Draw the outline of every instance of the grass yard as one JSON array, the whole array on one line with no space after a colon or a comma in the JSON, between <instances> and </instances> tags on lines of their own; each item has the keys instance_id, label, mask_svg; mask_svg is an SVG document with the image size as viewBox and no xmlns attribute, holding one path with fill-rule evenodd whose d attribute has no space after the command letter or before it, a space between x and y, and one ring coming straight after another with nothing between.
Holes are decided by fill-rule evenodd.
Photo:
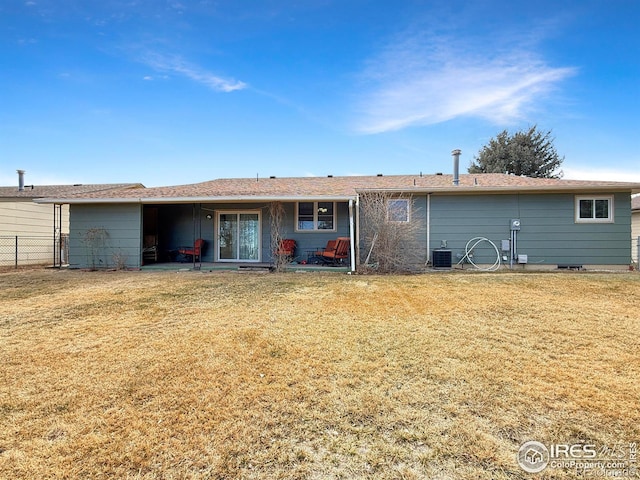
<instances>
[{"instance_id":1,"label":"grass yard","mask_svg":"<svg viewBox=\"0 0 640 480\"><path fill-rule=\"evenodd\" d=\"M576 471L549 468L540 474L526 474L516 463L516 453L524 441L610 446L640 442L640 278L639 274L509 274L451 273L414 276L352 276L332 274L271 274L144 272L87 272L36 270L0 273L0 478L137 479L510 479L575 478Z\"/></svg>"}]
</instances>

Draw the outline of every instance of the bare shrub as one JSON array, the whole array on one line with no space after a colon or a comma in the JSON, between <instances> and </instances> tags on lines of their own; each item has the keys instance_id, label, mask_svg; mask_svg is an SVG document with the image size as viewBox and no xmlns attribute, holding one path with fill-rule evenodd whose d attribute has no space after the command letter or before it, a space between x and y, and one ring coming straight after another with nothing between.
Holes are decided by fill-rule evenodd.
<instances>
[{"instance_id":1,"label":"bare shrub","mask_svg":"<svg viewBox=\"0 0 640 480\"><path fill-rule=\"evenodd\" d=\"M113 253L112 255L112 259L114 263L116 270L125 270L126 268L127 256L123 252L119 250L119 251Z\"/></svg>"},{"instance_id":2,"label":"bare shrub","mask_svg":"<svg viewBox=\"0 0 640 480\"><path fill-rule=\"evenodd\" d=\"M293 259L286 255L281 255L278 253L283 237L282 226L285 213L282 202L275 201L270 203L268 208L270 219L271 242L270 243L272 260L275 270L279 272L284 270L286 265Z\"/></svg>"},{"instance_id":3,"label":"bare shrub","mask_svg":"<svg viewBox=\"0 0 640 480\"><path fill-rule=\"evenodd\" d=\"M105 254L109 235L108 231L102 227L94 227L86 230L82 238L82 242L87 246L88 263L91 270L95 270L99 268L103 268L107 266L102 258Z\"/></svg>"},{"instance_id":4,"label":"bare shrub","mask_svg":"<svg viewBox=\"0 0 640 480\"><path fill-rule=\"evenodd\" d=\"M360 228L362 241L360 250L361 260L359 269L361 272L374 271L381 273L408 272L416 269L421 263L419 250L415 244L415 239L421 227L417 222L412 221L410 215L407 215L407 221L395 221L390 218L390 201L397 199L407 200L408 212L415 213L413 199L386 192L368 192L360 196Z\"/></svg>"}]
</instances>

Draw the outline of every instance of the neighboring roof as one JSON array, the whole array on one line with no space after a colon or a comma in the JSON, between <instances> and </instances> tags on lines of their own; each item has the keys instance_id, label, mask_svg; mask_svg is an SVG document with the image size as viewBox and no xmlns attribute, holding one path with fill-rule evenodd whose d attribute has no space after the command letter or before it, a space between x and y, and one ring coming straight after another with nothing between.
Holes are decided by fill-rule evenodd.
<instances>
[{"instance_id":1,"label":"neighboring roof","mask_svg":"<svg viewBox=\"0 0 640 480\"><path fill-rule=\"evenodd\" d=\"M19 191L18 186L4 187L0 187L0 198L5 199L33 199L49 197L64 198L70 196L79 195L96 194L101 195L110 190L124 190L134 188L145 188L141 183L121 183L119 184L95 184L55 185L26 185L23 191Z\"/></svg>"},{"instance_id":2,"label":"neighboring roof","mask_svg":"<svg viewBox=\"0 0 640 480\"><path fill-rule=\"evenodd\" d=\"M454 187L452 175L437 175L356 176L334 177L255 178L233 179L220 179L194 184L164 187L112 190L40 199L38 203L181 203L221 201L243 201L320 199L333 200L345 200L356 197L357 193L368 191L388 191L409 193L455 193L459 194L525 192L610 192L617 191L640 192L640 183L584 181L522 177L504 174L460 174L460 185Z\"/></svg>"},{"instance_id":3,"label":"neighboring roof","mask_svg":"<svg viewBox=\"0 0 640 480\"><path fill-rule=\"evenodd\" d=\"M632 211L640 211L640 195L637 196L633 197L632 196L632 201L631 205Z\"/></svg>"}]
</instances>

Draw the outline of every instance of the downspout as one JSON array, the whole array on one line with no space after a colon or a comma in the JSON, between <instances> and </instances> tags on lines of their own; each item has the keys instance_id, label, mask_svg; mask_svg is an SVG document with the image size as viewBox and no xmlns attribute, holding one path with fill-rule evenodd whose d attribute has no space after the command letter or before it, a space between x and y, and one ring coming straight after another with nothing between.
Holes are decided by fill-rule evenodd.
<instances>
[{"instance_id":1,"label":"downspout","mask_svg":"<svg viewBox=\"0 0 640 480\"><path fill-rule=\"evenodd\" d=\"M354 228L355 230L354 213L354 200L350 198L348 203L349 209L349 221L350 243L350 273L354 273L356 268L355 263L355 235Z\"/></svg>"},{"instance_id":2,"label":"downspout","mask_svg":"<svg viewBox=\"0 0 640 480\"><path fill-rule=\"evenodd\" d=\"M361 244L360 239L361 226L360 219L360 195L361 194L357 193L355 203L355 212L356 228L355 232L356 238L356 271L360 264L361 260L360 259L360 248Z\"/></svg>"},{"instance_id":3,"label":"downspout","mask_svg":"<svg viewBox=\"0 0 640 480\"><path fill-rule=\"evenodd\" d=\"M431 193L427 193L427 201L426 224L426 237L427 255L427 259L425 263L425 267L429 265L431 261L431 257L430 250L431 250L430 243L430 225L431 203Z\"/></svg>"}]
</instances>

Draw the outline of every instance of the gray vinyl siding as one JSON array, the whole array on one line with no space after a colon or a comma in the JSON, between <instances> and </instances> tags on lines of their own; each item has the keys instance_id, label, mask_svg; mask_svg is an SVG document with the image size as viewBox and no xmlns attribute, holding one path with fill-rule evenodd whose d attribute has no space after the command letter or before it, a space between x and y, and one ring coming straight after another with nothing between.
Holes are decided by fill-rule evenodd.
<instances>
[{"instance_id":1,"label":"gray vinyl siding","mask_svg":"<svg viewBox=\"0 0 640 480\"><path fill-rule=\"evenodd\" d=\"M70 206L69 267L74 268L115 268L120 258L124 259L128 268L136 268L140 266L141 248L141 206L137 204L83 204ZM93 229L103 229L106 234L103 241L87 242L87 233Z\"/></svg>"},{"instance_id":2,"label":"gray vinyl siding","mask_svg":"<svg viewBox=\"0 0 640 480\"><path fill-rule=\"evenodd\" d=\"M427 203L426 196L415 196L410 198L410 220L412 227L413 239L404 248L411 252L405 253L408 263L420 267L424 266L428 259L427 248L427 230L426 226L427 218ZM367 252L362 251L360 256L366 258Z\"/></svg>"},{"instance_id":3,"label":"gray vinyl siding","mask_svg":"<svg viewBox=\"0 0 640 480\"><path fill-rule=\"evenodd\" d=\"M431 249L438 248L442 241L446 239L447 248L452 250L454 264L462 257L466 243L472 238L478 236L486 237L500 247L501 240L510 238L510 220L518 217L521 221L521 229L517 235L517 253L528 255L528 262L531 266L540 265L574 264L579 265L623 265L629 263L631 254L629 241L631 224L630 209L630 197L628 193L616 193L614 197L614 223L575 223L575 194L524 194L468 196L431 196ZM478 263L494 263L495 253L488 244L481 244L476 251L474 261Z\"/></svg>"}]
</instances>

